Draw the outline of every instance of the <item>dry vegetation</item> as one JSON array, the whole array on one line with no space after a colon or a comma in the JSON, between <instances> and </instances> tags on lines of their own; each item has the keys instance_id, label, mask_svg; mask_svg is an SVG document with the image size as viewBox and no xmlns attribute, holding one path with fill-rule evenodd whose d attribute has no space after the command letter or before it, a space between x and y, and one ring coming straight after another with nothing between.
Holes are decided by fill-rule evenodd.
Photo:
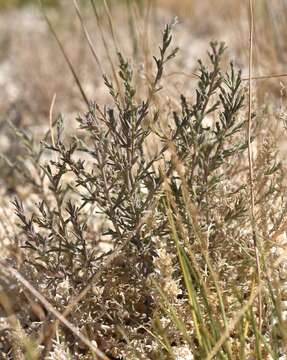
<instances>
[{"instance_id":1,"label":"dry vegetation","mask_svg":"<svg viewBox=\"0 0 287 360\"><path fill-rule=\"evenodd\" d=\"M152 0L148 1L72 1L68 0L42 12L31 4L18 8L11 5L1 12L0 103L0 185L0 359L172 359L176 360L207 359L287 359L287 241L286 152L287 118L285 81L287 10L285 1L253 0L253 28L250 1L209 0L197 1Z\"/></svg>"}]
</instances>

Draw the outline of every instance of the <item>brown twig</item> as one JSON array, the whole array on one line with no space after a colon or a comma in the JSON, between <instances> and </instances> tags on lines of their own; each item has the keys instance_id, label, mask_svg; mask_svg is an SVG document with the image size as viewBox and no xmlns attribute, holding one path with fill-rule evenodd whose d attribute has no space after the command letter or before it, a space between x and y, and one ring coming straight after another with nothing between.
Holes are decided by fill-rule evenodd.
<instances>
[{"instance_id":1,"label":"brown twig","mask_svg":"<svg viewBox=\"0 0 287 360\"><path fill-rule=\"evenodd\" d=\"M257 76L252 76L251 79L252 81L261 80L267 80L271 79L282 78L287 77L287 73L283 73L279 74L273 74ZM199 75L195 73L188 73L181 71L174 71L164 76L165 78L175 76L182 76L187 77L191 79L198 79L199 77ZM249 77L247 77L240 79L243 81L249 81Z\"/></svg>"},{"instance_id":2,"label":"brown twig","mask_svg":"<svg viewBox=\"0 0 287 360\"><path fill-rule=\"evenodd\" d=\"M280 74L272 74L268 75L256 76L251 77L251 80L264 80L276 78L287 77L287 73L284 73ZM242 81L249 81L249 77L247 78L242 78Z\"/></svg>"}]
</instances>

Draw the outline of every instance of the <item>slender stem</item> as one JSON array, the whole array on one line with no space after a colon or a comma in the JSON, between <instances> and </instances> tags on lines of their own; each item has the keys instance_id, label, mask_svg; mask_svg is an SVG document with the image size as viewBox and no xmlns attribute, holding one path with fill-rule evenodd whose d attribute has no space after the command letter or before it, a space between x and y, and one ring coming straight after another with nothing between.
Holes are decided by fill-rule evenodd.
<instances>
[{"instance_id":1,"label":"slender stem","mask_svg":"<svg viewBox=\"0 0 287 360\"><path fill-rule=\"evenodd\" d=\"M89 108L90 104L90 102L84 90L80 80L74 68L68 55L67 54L65 49L56 32L44 9L42 4L42 0L39 0L41 7L43 15L47 23L49 28L55 39L62 53L71 72L77 85L82 97L88 108Z\"/></svg>"},{"instance_id":2,"label":"slender stem","mask_svg":"<svg viewBox=\"0 0 287 360\"><path fill-rule=\"evenodd\" d=\"M250 29L249 36L249 75L248 86L249 90L248 103L248 127L247 131L248 143L248 150L249 172L250 199L251 201L251 219L252 231L253 243L255 252L258 282L259 289L261 289L261 269L259 248L257 232L256 226L255 211L255 198L254 194L253 171L252 153L251 136L252 114L252 79L253 57L253 41L254 23L253 8L253 4L252 0L249 0ZM258 292L259 310L259 333L261 333L262 325L262 293L261 291Z\"/></svg>"},{"instance_id":3,"label":"slender stem","mask_svg":"<svg viewBox=\"0 0 287 360\"><path fill-rule=\"evenodd\" d=\"M80 10L79 5L77 0L74 0L74 6L79 19L84 33L86 39L93 56L100 70L102 77L104 73L100 60L97 55L95 47L92 41L89 33L86 26L82 15Z\"/></svg>"}]
</instances>

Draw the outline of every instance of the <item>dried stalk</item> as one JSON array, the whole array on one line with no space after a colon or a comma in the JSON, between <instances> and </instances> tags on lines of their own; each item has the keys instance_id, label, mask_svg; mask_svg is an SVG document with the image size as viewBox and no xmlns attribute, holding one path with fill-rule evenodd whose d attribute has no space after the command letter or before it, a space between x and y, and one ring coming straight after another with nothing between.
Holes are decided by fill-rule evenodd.
<instances>
[{"instance_id":1,"label":"dried stalk","mask_svg":"<svg viewBox=\"0 0 287 360\"><path fill-rule=\"evenodd\" d=\"M256 260L257 274L259 289L261 288L261 272L260 255L256 225L255 212L255 198L254 193L253 170L252 152L251 137L252 115L252 85L253 49L253 38L254 26L253 5L252 0L249 1L250 21L249 46L249 79L248 86L249 90L248 103L248 129L247 133L248 141L248 151L249 173L250 199L251 203L251 219L252 231L253 243L255 252ZM259 333L261 333L262 323L262 295L261 291L258 292L259 308Z\"/></svg>"}]
</instances>

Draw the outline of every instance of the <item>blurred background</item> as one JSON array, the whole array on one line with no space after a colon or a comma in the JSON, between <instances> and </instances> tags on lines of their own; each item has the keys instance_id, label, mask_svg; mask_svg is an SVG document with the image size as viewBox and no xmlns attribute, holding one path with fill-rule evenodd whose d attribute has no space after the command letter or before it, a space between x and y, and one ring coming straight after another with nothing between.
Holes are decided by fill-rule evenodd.
<instances>
[{"instance_id":1,"label":"blurred background","mask_svg":"<svg viewBox=\"0 0 287 360\"><path fill-rule=\"evenodd\" d=\"M164 26L167 22L177 22L174 31L174 44L180 47L179 54L165 75L167 93L172 98L184 91L192 90L197 64L197 59L205 56L210 40L224 41L229 49L226 56L227 62L232 59L236 66L242 69L244 77L248 72L249 17L249 1L223 0L93 0L43 0L45 12L65 51L89 99L103 104L109 101L108 95L102 80L103 72L113 79L117 62L117 51L121 51L135 65L140 88L153 70L153 61L152 56L157 50L157 44ZM47 121L52 98L56 93L55 112L74 114L85 109L85 105L64 57L50 29L37 0L0 0L0 126L3 131L8 118L18 126L27 127L40 131ZM258 76L284 73L286 65L287 6L286 0L254 0L254 20L255 24L254 47L254 76ZM265 102L271 96L277 98L284 91L285 77L256 81L259 101Z\"/></svg>"}]
</instances>

